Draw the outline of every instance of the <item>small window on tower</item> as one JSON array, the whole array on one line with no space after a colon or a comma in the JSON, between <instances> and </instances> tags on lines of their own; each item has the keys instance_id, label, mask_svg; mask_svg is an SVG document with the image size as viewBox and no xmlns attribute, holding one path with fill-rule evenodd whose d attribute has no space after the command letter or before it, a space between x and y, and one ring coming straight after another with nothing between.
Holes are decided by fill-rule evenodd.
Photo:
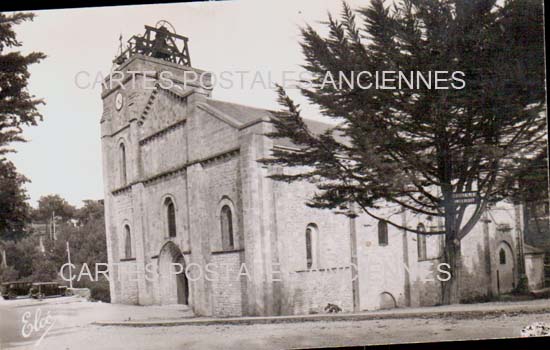
<instances>
[{"instance_id":1,"label":"small window on tower","mask_svg":"<svg viewBox=\"0 0 550 350\"><path fill-rule=\"evenodd\" d=\"M124 143L121 143L119 147L120 149L120 161L121 181L122 185L125 185L127 182L127 169L126 154L125 147Z\"/></svg>"},{"instance_id":2,"label":"small window on tower","mask_svg":"<svg viewBox=\"0 0 550 350\"><path fill-rule=\"evenodd\" d=\"M173 202L172 199L168 198L165 201L165 206L167 218L168 237L176 237L176 220L175 207Z\"/></svg>"}]
</instances>

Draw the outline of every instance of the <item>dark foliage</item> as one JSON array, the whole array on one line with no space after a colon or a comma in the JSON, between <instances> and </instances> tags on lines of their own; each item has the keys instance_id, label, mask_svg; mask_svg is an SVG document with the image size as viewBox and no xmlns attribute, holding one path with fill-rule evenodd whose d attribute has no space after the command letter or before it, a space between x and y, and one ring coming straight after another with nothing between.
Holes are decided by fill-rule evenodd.
<instances>
[{"instance_id":1,"label":"dark foliage","mask_svg":"<svg viewBox=\"0 0 550 350\"><path fill-rule=\"evenodd\" d=\"M23 228L28 218L28 212L29 208L26 202L27 197L23 186L28 180L17 172L13 164L5 159L6 154L14 151L10 147L13 142L21 142L25 141L22 135L22 127L35 125L43 118L37 108L43 101L30 94L27 88L30 75L28 69L30 65L40 62L46 56L42 53L34 52L24 55L15 49L21 46L21 42L18 41L13 27L34 18L34 13L20 13L8 14L0 13L0 240L21 238L24 234Z\"/></svg>"},{"instance_id":2,"label":"dark foliage","mask_svg":"<svg viewBox=\"0 0 550 350\"><path fill-rule=\"evenodd\" d=\"M30 207L26 202L28 198L23 187L28 180L22 175L17 172L15 167L12 162L0 160L0 240L12 240L18 238L23 237L25 232L25 227L29 220L30 216Z\"/></svg>"}]
</instances>

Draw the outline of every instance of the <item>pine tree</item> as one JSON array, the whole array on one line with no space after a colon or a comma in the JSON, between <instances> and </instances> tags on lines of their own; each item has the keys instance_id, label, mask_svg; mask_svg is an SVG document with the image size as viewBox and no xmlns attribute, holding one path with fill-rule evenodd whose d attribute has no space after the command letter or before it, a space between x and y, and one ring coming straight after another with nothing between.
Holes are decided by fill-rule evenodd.
<instances>
[{"instance_id":1,"label":"pine tree","mask_svg":"<svg viewBox=\"0 0 550 350\"><path fill-rule=\"evenodd\" d=\"M528 0L509 0L498 6L495 0L403 0L387 7L382 0L372 0L369 6L355 11L344 3L340 21L329 15L327 36L323 37L310 26L303 28L301 44L306 62L304 68L313 75L313 86L301 88L301 92L326 115L339 123L321 135L312 133L300 115L300 108L279 87L279 101L285 108L273 121L274 131L268 135L273 138L288 138L297 146L295 150L274 149L271 157L262 163L302 169L297 173L272 175L273 179L287 182L305 180L314 182L319 189L307 204L313 207L342 210L349 215L356 215L351 209L352 203L368 215L381 220L373 209L385 203L396 204L418 215L444 218L445 230L427 233L445 235L444 261L450 265L452 278L443 285L443 304L458 302L458 285L461 263L461 241L472 229L489 204L500 200L518 159L531 157L546 146L546 125L544 115L544 67L542 11L541 3ZM375 83L375 71L405 72L463 72L464 88L434 89L424 85L394 89L363 88ZM453 193L476 191L480 200L466 211L467 206L455 204L452 199ZM336 86L326 82L328 74L336 78L342 75L352 81L356 79L360 84ZM391 219L389 224L419 234L425 234ZM364 19L362 27L358 26L357 13ZM363 70L373 73L359 75Z\"/></svg>"}]
</instances>

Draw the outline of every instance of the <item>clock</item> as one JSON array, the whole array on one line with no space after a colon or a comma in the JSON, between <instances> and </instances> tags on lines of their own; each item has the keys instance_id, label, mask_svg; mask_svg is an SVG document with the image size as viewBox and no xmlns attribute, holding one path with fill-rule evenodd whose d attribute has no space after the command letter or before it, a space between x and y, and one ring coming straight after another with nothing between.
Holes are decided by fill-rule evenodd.
<instances>
[{"instance_id":1,"label":"clock","mask_svg":"<svg viewBox=\"0 0 550 350\"><path fill-rule=\"evenodd\" d=\"M120 111L123 105L123 97L121 93L119 91L115 97L115 107L117 111Z\"/></svg>"}]
</instances>

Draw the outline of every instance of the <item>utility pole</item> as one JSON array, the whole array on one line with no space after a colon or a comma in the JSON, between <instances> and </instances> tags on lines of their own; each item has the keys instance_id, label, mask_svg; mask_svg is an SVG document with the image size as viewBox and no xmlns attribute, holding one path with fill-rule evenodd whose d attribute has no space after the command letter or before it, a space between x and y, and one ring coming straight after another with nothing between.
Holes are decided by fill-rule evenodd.
<instances>
[{"instance_id":1,"label":"utility pole","mask_svg":"<svg viewBox=\"0 0 550 350\"><path fill-rule=\"evenodd\" d=\"M353 307L353 311L356 312L360 311L359 279L358 272L357 240L356 223L356 209L354 203L350 203L350 207L353 215L349 218L350 236L350 245L351 265L352 287Z\"/></svg>"},{"instance_id":2,"label":"utility pole","mask_svg":"<svg viewBox=\"0 0 550 350\"><path fill-rule=\"evenodd\" d=\"M53 211L52 214L52 238L55 242L56 238L56 224L55 215L55 211Z\"/></svg>"},{"instance_id":3,"label":"utility pole","mask_svg":"<svg viewBox=\"0 0 550 350\"><path fill-rule=\"evenodd\" d=\"M404 283L405 305L411 307L411 290L410 281L409 264L408 237L408 233L406 229L403 229L402 232L403 257ZM406 211L404 207L402 207L401 212L402 226L405 227L407 226L407 215Z\"/></svg>"},{"instance_id":4,"label":"utility pole","mask_svg":"<svg viewBox=\"0 0 550 350\"><path fill-rule=\"evenodd\" d=\"M71 261L70 250L69 241L66 241L66 246L68 259L69 273L69 279L70 287L72 290L73 286L72 275Z\"/></svg>"}]
</instances>

